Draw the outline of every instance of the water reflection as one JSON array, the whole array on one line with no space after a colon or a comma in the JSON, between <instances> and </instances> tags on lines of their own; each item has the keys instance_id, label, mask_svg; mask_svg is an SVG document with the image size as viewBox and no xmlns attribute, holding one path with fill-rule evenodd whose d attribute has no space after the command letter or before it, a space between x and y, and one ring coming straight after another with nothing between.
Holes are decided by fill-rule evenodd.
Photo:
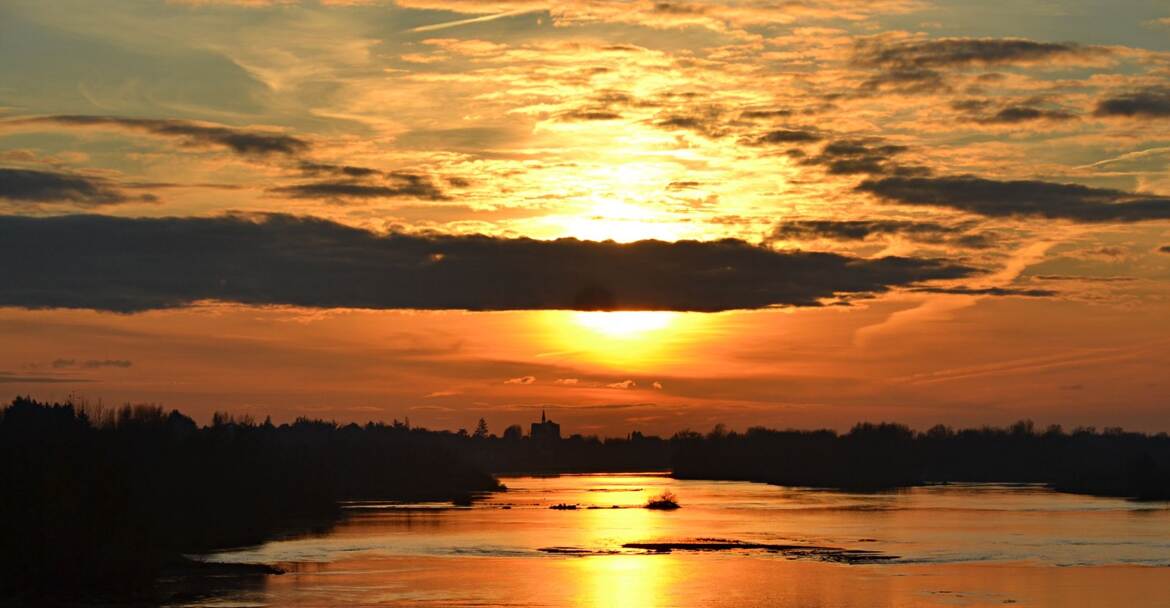
<instances>
[{"instance_id":1,"label":"water reflection","mask_svg":"<svg viewBox=\"0 0 1170 608\"><path fill-rule=\"evenodd\" d=\"M663 600L668 596L665 590L675 585L671 560L656 556L617 555L600 558L573 559L573 566L578 572L581 593L577 595L579 606L642 606L650 608L663 605Z\"/></svg>"},{"instance_id":2,"label":"water reflection","mask_svg":"<svg viewBox=\"0 0 1170 608\"><path fill-rule=\"evenodd\" d=\"M888 494L851 494L732 482L680 481L656 474L506 478L510 491L488 497L471 508L351 505L347 519L327 534L283 540L213 556L222 561L280 563L291 572L266 579L263 589L242 589L226 601L274 605L340 606L344 605L637 606L899 606L1002 605L1006 602L1077 606L1106 605L1170 605L1170 512L1167 505L1059 494L1041 488L977 485L928 487ZM763 543L798 543L873 550L902 557L894 564L852 565L793 559L760 551L652 554L623 548L624 543L690 540L718 538ZM640 509L648 497L668 489L677 493L684 508L668 513ZM549 547L575 548L590 555L550 554L540 550ZM557 502L580 505L573 511L550 510Z\"/></svg>"}]
</instances>

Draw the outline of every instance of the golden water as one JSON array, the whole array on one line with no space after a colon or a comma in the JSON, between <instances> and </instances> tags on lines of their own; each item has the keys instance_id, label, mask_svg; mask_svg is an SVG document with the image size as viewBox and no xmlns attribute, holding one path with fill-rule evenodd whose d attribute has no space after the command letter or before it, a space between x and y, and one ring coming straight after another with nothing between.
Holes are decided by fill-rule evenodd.
<instances>
[{"instance_id":1,"label":"golden water","mask_svg":"<svg viewBox=\"0 0 1170 608\"><path fill-rule=\"evenodd\" d=\"M681 481L651 474L503 478L510 491L488 497L469 508L430 505L354 504L343 522L325 534L270 542L262 546L208 556L217 561L280 563L289 573L234 587L188 605L241 606L746 606L840 607L899 606L1170 606L1170 504L1068 495L1030 486L956 485L916 488L893 493L855 494L737 482ZM776 544L802 544L871 550L899 557L891 562L865 565L820 562L755 551L656 554L621 548L627 542L684 541L714 538ZM647 498L668 489L676 493L683 508L671 513L641 509ZM583 556L545 553L547 546L595 553ZM558 502L582 506L570 511L547 509Z\"/></svg>"}]
</instances>

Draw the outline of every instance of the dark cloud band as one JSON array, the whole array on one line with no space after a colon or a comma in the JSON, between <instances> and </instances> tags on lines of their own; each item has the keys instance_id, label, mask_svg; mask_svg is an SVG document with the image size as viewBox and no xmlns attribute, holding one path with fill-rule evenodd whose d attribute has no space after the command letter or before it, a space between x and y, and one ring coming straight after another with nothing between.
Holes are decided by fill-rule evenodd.
<instances>
[{"instance_id":1,"label":"dark cloud band","mask_svg":"<svg viewBox=\"0 0 1170 608\"><path fill-rule=\"evenodd\" d=\"M768 144L793 143L807 143L819 141L824 137L817 132L800 129L778 129L766 133L757 139L756 143L761 145Z\"/></svg>"},{"instance_id":2,"label":"dark cloud band","mask_svg":"<svg viewBox=\"0 0 1170 608\"><path fill-rule=\"evenodd\" d=\"M304 183L270 189L272 192L296 198L340 199L365 199L411 197L435 200L447 200L448 198L439 187L425 177L411 174L386 176L386 182L366 183L350 180L334 180Z\"/></svg>"},{"instance_id":3,"label":"dark cloud band","mask_svg":"<svg viewBox=\"0 0 1170 608\"><path fill-rule=\"evenodd\" d=\"M792 240L829 239L840 241L860 241L883 236L899 236L923 243L956 245L960 247L979 248L990 247L995 241L990 235L967 232L969 226L944 224L933 222L894 220L793 220L778 224L771 235L771 239Z\"/></svg>"},{"instance_id":4,"label":"dark cloud band","mask_svg":"<svg viewBox=\"0 0 1170 608\"><path fill-rule=\"evenodd\" d=\"M224 147L242 155L260 156L273 154L292 155L303 153L309 149L309 143L302 139L286 134L205 124L173 119L144 119L107 116L73 115L57 115L19 121L25 123L46 123L70 126L103 126L141 131L158 136L177 138L187 145L214 146Z\"/></svg>"},{"instance_id":5,"label":"dark cloud band","mask_svg":"<svg viewBox=\"0 0 1170 608\"><path fill-rule=\"evenodd\" d=\"M902 204L946 207L990 217L1007 217L1018 216L1063 219L1080 222L1129 222L1170 219L1170 198L1154 195L1146 195L1115 190L1033 180L997 181L971 176L944 176L940 177L889 177L863 181L857 188L886 200Z\"/></svg>"},{"instance_id":6,"label":"dark cloud band","mask_svg":"<svg viewBox=\"0 0 1170 608\"><path fill-rule=\"evenodd\" d=\"M1058 296L1059 292L1052 290L1003 287L973 288L967 287L917 287L910 290L915 292L957 295L986 296L1010 296L1044 298Z\"/></svg>"},{"instance_id":7,"label":"dark cloud band","mask_svg":"<svg viewBox=\"0 0 1170 608\"><path fill-rule=\"evenodd\" d=\"M1152 87L1103 99L1097 105L1094 114L1098 116L1116 116L1150 118L1170 118L1170 87Z\"/></svg>"},{"instance_id":8,"label":"dark cloud band","mask_svg":"<svg viewBox=\"0 0 1170 608\"><path fill-rule=\"evenodd\" d=\"M713 311L787 305L816 305L836 295L875 293L932 279L952 279L972 275L975 269L936 260L895 257L864 259L827 253L781 252L736 240L617 243L564 239L548 241L470 236L381 235L327 221L282 215L199 218L128 219L105 216L0 217L0 255L8 262L0 268L0 306L86 308L126 312L181 306L208 299L245 303L329 307L497 310L520 309L600 309Z\"/></svg>"},{"instance_id":9,"label":"dark cloud band","mask_svg":"<svg viewBox=\"0 0 1170 608\"><path fill-rule=\"evenodd\" d=\"M825 145L818 155L802 159L802 164L824 166L828 173L837 175L870 174L916 175L927 172L926 168L909 165L897 163L896 158L909 150L907 146L885 143L877 139L854 139L833 140Z\"/></svg>"},{"instance_id":10,"label":"dark cloud band","mask_svg":"<svg viewBox=\"0 0 1170 608\"><path fill-rule=\"evenodd\" d=\"M122 189L106 180L96 177L60 172L0 167L0 199L20 204L58 204L62 203L79 207L96 207L119 204L133 201L144 202L153 202L157 199L151 195L132 196L125 193Z\"/></svg>"},{"instance_id":11,"label":"dark cloud band","mask_svg":"<svg viewBox=\"0 0 1170 608\"><path fill-rule=\"evenodd\" d=\"M1053 43L1014 38L942 38L938 39L899 41L892 42L876 39L865 41L859 44L855 61L863 65L905 68L959 67L973 65L999 65L1022 64L1053 60L1067 60L1103 56L1109 53L1108 49L1067 43Z\"/></svg>"},{"instance_id":12,"label":"dark cloud band","mask_svg":"<svg viewBox=\"0 0 1170 608\"><path fill-rule=\"evenodd\" d=\"M1094 61L1111 53L1107 48L1065 43L1053 43L1014 38L955 38L891 40L878 37L863 40L858 43L853 60L856 65L875 69L879 72L862 83L862 90L872 93L883 91L900 94L920 94L950 89L945 71L980 66L1022 65L1043 62L1058 62L1073 63Z\"/></svg>"},{"instance_id":13,"label":"dark cloud band","mask_svg":"<svg viewBox=\"0 0 1170 608\"><path fill-rule=\"evenodd\" d=\"M1017 124L1035 121L1066 121L1074 119L1075 115L1069 112L1024 106L1010 106L1001 109L997 112L989 116L978 118L979 122L987 124Z\"/></svg>"}]
</instances>

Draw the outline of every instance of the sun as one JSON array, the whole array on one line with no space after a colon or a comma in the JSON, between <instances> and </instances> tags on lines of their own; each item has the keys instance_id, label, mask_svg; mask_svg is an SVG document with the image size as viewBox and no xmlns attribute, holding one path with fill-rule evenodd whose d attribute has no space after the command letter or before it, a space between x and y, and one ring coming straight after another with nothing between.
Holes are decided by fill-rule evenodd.
<instances>
[{"instance_id":1,"label":"sun","mask_svg":"<svg viewBox=\"0 0 1170 608\"><path fill-rule=\"evenodd\" d=\"M619 368L625 371L654 369L669 364L686 352L695 340L703 339L709 320L698 313L667 311L545 311L537 316L542 326L541 334L547 335L545 356L610 368Z\"/></svg>"},{"instance_id":2,"label":"sun","mask_svg":"<svg viewBox=\"0 0 1170 608\"><path fill-rule=\"evenodd\" d=\"M647 333L662 330L670 326L679 313L668 311L615 311L613 312L579 312L573 313L573 322L580 327L611 339L635 339L640 338Z\"/></svg>"}]
</instances>

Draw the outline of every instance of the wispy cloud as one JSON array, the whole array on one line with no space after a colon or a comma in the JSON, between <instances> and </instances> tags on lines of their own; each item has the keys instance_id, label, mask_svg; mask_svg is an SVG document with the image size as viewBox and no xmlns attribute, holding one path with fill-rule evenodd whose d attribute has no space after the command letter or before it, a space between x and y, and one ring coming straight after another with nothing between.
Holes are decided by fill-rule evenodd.
<instances>
[{"instance_id":1,"label":"wispy cloud","mask_svg":"<svg viewBox=\"0 0 1170 608\"><path fill-rule=\"evenodd\" d=\"M260 156L273 154L288 155L303 153L309 149L309 143L304 139L288 134L250 129L244 129L172 119L149 119L108 116L66 115L56 115L35 118L6 121L12 124L53 124L78 127L96 127L119 128L140 131L157 136L175 138L185 145L194 146L216 146L225 148L242 155Z\"/></svg>"}]
</instances>

